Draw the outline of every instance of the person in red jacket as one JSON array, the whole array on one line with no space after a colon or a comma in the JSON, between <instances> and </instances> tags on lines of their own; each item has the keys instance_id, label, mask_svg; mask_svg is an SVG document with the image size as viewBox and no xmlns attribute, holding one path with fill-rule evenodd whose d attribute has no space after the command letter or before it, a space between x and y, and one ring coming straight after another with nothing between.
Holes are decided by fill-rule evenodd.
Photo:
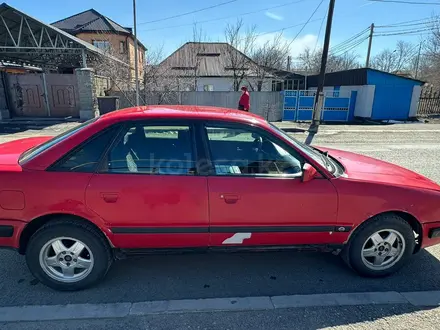
<instances>
[{"instance_id":1,"label":"person in red jacket","mask_svg":"<svg viewBox=\"0 0 440 330\"><path fill-rule=\"evenodd\" d=\"M241 89L243 93L242 94L239 101L238 108L240 110L249 111L250 109L250 96L248 90L246 86L243 86Z\"/></svg>"}]
</instances>

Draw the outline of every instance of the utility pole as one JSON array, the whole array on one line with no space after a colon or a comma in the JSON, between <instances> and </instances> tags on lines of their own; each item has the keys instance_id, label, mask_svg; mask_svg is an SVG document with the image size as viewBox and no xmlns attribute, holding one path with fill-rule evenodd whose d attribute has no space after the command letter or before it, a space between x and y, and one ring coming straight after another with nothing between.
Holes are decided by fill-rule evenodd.
<instances>
[{"instance_id":1,"label":"utility pole","mask_svg":"<svg viewBox=\"0 0 440 330\"><path fill-rule=\"evenodd\" d=\"M372 42L374 31L374 23L372 23L370 27L370 32L369 39L368 50L367 54L366 63L365 67L368 68L370 65L370 58L371 54Z\"/></svg>"},{"instance_id":2,"label":"utility pole","mask_svg":"<svg viewBox=\"0 0 440 330\"><path fill-rule=\"evenodd\" d=\"M136 28L137 30L136 15L136 0L133 0L133 12L134 32L134 38L135 58L135 73L136 93L136 106L139 106L139 81L138 62L138 46L137 35Z\"/></svg>"},{"instance_id":3,"label":"utility pole","mask_svg":"<svg viewBox=\"0 0 440 330\"><path fill-rule=\"evenodd\" d=\"M319 77L314 106L312 122L308 132L315 133L319 130L318 129L320 123L321 111L323 106L324 100L324 86L326 67L328 55L330 40L335 0L330 0L328 14L324 43Z\"/></svg>"},{"instance_id":4,"label":"utility pole","mask_svg":"<svg viewBox=\"0 0 440 330\"><path fill-rule=\"evenodd\" d=\"M421 40L419 47L417 59L416 63L415 78L416 80L418 76L419 67L421 52L422 45L422 41Z\"/></svg>"}]
</instances>

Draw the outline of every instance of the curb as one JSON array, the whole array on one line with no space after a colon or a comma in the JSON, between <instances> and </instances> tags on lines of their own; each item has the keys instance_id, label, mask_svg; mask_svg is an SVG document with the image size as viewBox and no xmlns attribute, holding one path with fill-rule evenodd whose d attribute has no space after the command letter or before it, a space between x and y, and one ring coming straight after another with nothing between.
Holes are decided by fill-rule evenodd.
<instances>
[{"instance_id":1,"label":"curb","mask_svg":"<svg viewBox=\"0 0 440 330\"><path fill-rule=\"evenodd\" d=\"M364 305L384 305L407 304L419 307L440 307L440 291L405 292L401 293L393 291L387 292L341 293L279 296L270 297L266 296L260 297L226 298L193 299L177 300L115 303L105 304L82 304L30 306L0 307L0 322L23 322L85 319L122 318L132 316L142 316L155 314L199 312L218 312L237 311L270 310L292 308Z\"/></svg>"}]
</instances>

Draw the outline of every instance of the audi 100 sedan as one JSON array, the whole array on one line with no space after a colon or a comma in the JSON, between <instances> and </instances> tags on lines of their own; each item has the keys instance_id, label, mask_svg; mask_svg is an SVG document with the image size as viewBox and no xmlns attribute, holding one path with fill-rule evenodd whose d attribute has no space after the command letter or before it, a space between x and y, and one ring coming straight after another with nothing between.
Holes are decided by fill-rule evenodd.
<instances>
[{"instance_id":1,"label":"audi 100 sedan","mask_svg":"<svg viewBox=\"0 0 440 330\"><path fill-rule=\"evenodd\" d=\"M166 252L189 250L239 251L310 248L340 253L348 265L362 276L381 277L394 273L422 248L440 243L440 186L420 175L392 164L349 152L305 146L258 116L230 109L186 106L152 106L121 110L90 120L54 138L36 137L17 140L0 145L0 246L14 249L26 256L27 265L34 276L45 285L58 290L76 290L88 287L103 279L114 260L134 252Z\"/></svg>"}]
</instances>

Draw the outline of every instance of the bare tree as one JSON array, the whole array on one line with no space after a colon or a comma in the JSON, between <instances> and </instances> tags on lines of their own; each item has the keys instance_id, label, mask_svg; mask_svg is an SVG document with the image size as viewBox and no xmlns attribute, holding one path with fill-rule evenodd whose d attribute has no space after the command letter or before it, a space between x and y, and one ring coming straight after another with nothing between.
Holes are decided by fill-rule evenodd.
<instances>
[{"instance_id":1,"label":"bare tree","mask_svg":"<svg viewBox=\"0 0 440 330\"><path fill-rule=\"evenodd\" d=\"M419 67L420 78L430 83L436 87L436 88L440 88L440 16L433 16L432 20L433 22L431 26L432 27L432 31L428 37L423 40L423 53L420 59L418 59Z\"/></svg>"},{"instance_id":2,"label":"bare tree","mask_svg":"<svg viewBox=\"0 0 440 330\"><path fill-rule=\"evenodd\" d=\"M205 41L207 39L203 32L201 28L198 28L196 24L194 24L193 29L193 34L190 48L189 49L189 56L191 64L191 80L193 81L193 85L192 90L197 91L198 83L198 79L200 70L200 66L203 58L203 54L206 50L206 45Z\"/></svg>"},{"instance_id":3,"label":"bare tree","mask_svg":"<svg viewBox=\"0 0 440 330\"><path fill-rule=\"evenodd\" d=\"M245 54L251 54L252 50L254 47L256 39L255 26L252 27L245 30L242 19L238 19L235 24L228 24L225 30L225 39L228 44L226 57L227 65L226 69L232 71L233 85L233 90L238 92L244 79L248 76L250 72L255 71L256 67L255 63Z\"/></svg>"},{"instance_id":4,"label":"bare tree","mask_svg":"<svg viewBox=\"0 0 440 330\"><path fill-rule=\"evenodd\" d=\"M148 61L145 67L144 78L143 93L146 104L167 104L180 103L179 96L176 92L180 87L180 79L170 67L164 67L159 65L163 58L163 45L155 50L151 50L148 55Z\"/></svg>"},{"instance_id":5,"label":"bare tree","mask_svg":"<svg viewBox=\"0 0 440 330\"><path fill-rule=\"evenodd\" d=\"M388 48L383 50L372 58L371 67L379 70L389 72L393 72L412 71L414 63L414 58L416 57L418 49L417 45L404 41L398 41L394 49L390 49Z\"/></svg>"},{"instance_id":6,"label":"bare tree","mask_svg":"<svg viewBox=\"0 0 440 330\"><path fill-rule=\"evenodd\" d=\"M327 61L326 72L333 72L354 69L361 67L358 60L359 55L353 52L347 52L340 54L329 54ZM298 57L299 64L299 68L301 71L305 71L309 74L317 74L320 70L322 54L322 50L313 51L309 48L306 48Z\"/></svg>"},{"instance_id":7,"label":"bare tree","mask_svg":"<svg viewBox=\"0 0 440 330\"><path fill-rule=\"evenodd\" d=\"M282 33L275 35L272 40L267 41L261 46L250 49L250 56L256 64L255 68L257 80L256 87L250 85L253 90L261 91L265 80L273 69L279 69L277 70L285 69L287 61L287 58L290 52L290 45L283 37Z\"/></svg>"}]
</instances>

